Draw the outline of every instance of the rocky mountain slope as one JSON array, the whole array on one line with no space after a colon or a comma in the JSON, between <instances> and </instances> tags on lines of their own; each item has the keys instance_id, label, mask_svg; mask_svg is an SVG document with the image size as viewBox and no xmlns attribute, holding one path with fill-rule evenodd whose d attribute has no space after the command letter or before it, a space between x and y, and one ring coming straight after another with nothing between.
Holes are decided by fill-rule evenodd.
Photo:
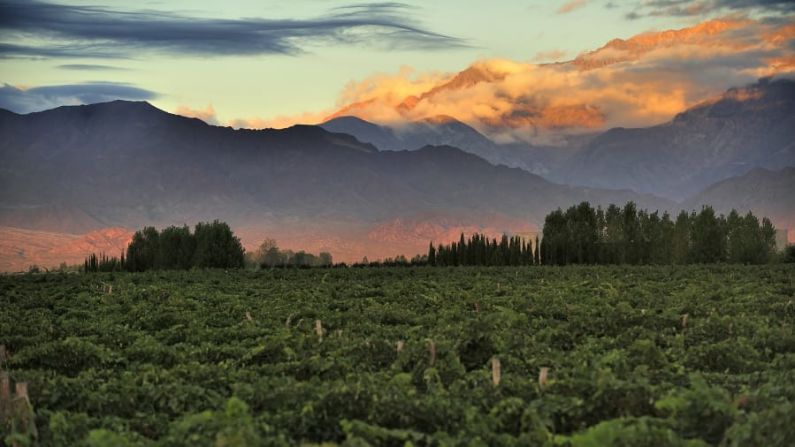
<instances>
[{"instance_id":1,"label":"rocky mountain slope","mask_svg":"<svg viewBox=\"0 0 795 447\"><path fill-rule=\"evenodd\" d=\"M744 174L756 167L775 169L786 166L795 166L795 80L780 79L776 80L762 80L753 85L729 90L718 100L688 110L676 116L671 122L649 128L629 129L619 128L610 130L599 136L561 168L553 178L566 183L606 188L627 188L640 192L651 193L679 200L696 193L716 182Z\"/></svg>"}]
</instances>

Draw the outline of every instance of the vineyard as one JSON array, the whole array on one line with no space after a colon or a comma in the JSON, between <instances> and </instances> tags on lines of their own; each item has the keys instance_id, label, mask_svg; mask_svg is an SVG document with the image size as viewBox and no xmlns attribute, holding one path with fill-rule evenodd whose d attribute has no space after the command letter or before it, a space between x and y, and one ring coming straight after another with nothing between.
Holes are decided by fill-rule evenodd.
<instances>
[{"instance_id":1,"label":"vineyard","mask_svg":"<svg viewBox=\"0 0 795 447\"><path fill-rule=\"evenodd\" d=\"M199 271L75 274L36 274L0 277L0 335L2 371L9 378L0 403L2 438L6 445L169 446L222 446L315 444L374 445L471 445L642 446L715 445L786 446L795 444L795 269L792 265L712 266L427 267L419 268Z\"/></svg>"}]
</instances>

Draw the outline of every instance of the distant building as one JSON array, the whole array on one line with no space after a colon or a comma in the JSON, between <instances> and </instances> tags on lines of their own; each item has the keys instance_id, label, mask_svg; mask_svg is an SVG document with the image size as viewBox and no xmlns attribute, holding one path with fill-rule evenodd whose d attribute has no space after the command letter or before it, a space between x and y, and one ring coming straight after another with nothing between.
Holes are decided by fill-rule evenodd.
<instances>
[{"instance_id":1,"label":"distant building","mask_svg":"<svg viewBox=\"0 0 795 447\"><path fill-rule=\"evenodd\" d=\"M775 241L776 243L776 250L780 252L784 251L788 244L788 229L776 229Z\"/></svg>"}]
</instances>

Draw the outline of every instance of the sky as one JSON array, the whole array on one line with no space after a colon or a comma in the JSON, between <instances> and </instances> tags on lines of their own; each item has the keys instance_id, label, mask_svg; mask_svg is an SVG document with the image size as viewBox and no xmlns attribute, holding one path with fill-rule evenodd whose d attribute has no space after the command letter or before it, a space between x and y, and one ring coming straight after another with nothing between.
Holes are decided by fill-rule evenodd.
<instances>
[{"instance_id":1,"label":"sky","mask_svg":"<svg viewBox=\"0 0 795 447\"><path fill-rule=\"evenodd\" d=\"M211 123L244 127L282 127L297 122L317 122L345 108L364 118L391 123L444 114L454 116L499 139L533 139L565 130L588 131L614 125L646 125L661 121L684 108L720 93L723 89L770 75L790 75L795 69L795 2L788 0L564 0L451 0L364 3L334 0L259 1L253 0L182 0L134 2L103 0L60 1L0 0L0 106L23 114L63 105L119 99L146 100L166 111L199 117ZM409 110L397 107L409 96L418 96L449 81L467 67L477 67L484 79L462 89L450 89L422 100ZM601 48L617 37L635 44ZM676 29L692 30L669 38L659 32ZM540 64L578 60L557 66ZM584 63L599 55L599 63ZM630 40L637 35L656 38Z\"/></svg>"}]
</instances>

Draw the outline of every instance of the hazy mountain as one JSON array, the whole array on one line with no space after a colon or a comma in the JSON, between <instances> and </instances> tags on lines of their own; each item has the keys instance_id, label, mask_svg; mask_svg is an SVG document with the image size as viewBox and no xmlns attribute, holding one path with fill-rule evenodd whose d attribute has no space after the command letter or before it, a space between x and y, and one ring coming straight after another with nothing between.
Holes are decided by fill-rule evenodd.
<instances>
[{"instance_id":1,"label":"hazy mountain","mask_svg":"<svg viewBox=\"0 0 795 447\"><path fill-rule=\"evenodd\" d=\"M550 205L584 198L635 197L632 193L572 188L547 182L542 178L517 169L492 166L480 159L451 147L426 147L410 152L381 152L349 135L329 132L314 126L295 126L288 129L252 131L210 126L200 121L162 112L147 103L119 101L88 106L66 107L28 115L12 115L0 120L0 154L4 162L0 200L4 216L13 208L22 213L42 207L78 208L104 224L166 219L192 214L243 217L265 213L374 220L418 212L442 210L494 211L528 216L546 212Z\"/></svg>"},{"instance_id":2,"label":"hazy mountain","mask_svg":"<svg viewBox=\"0 0 795 447\"><path fill-rule=\"evenodd\" d=\"M63 261L69 264L81 264L87 253L105 253L110 256L117 256L125 249L133 234L132 230L121 228L107 228L80 235L56 232L49 232L0 226L0 271L25 271L30 265L37 265L46 268L58 267Z\"/></svg>"},{"instance_id":3,"label":"hazy mountain","mask_svg":"<svg viewBox=\"0 0 795 447\"><path fill-rule=\"evenodd\" d=\"M357 225L369 228L391 221L429 215L468 225L489 225L495 218L537 226L550 209L584 200L599 203L637 201L644 207L665 208L673 206L665 200L624 191L613 191L557 185L523 170L496 166L452 147L425 147L415 151L383 152L346 134L332 133L315 126L296 126L288 129L252 131L210 126L199 120L168 114L145 103L117 101L86 106L64 107L27 115L0 112L0 225L50 231L76 233L112 226L135 228L148 224L194 223L199 220L221 218L256 235L261 227L273 232L304 232L324 241L327 249L345 251L345 244L359 236Z\"/></svg>"},{"instance_id":4,"label":"hazy mountain","mask_svg":"<svg viewBox=\"0 0 795 447\"><path fill-rule=\"evenodd\" d=\"M775 171L760 168L756 168L741 176L724 180L689 198L683 205L687 209L697 209L706 204L710 205L720 212L727 213L733 208L742 213L752 210L758 216L766 216L771 218L780 228L795 229L795 167L790 167Z\"/></svg>"},{"instance_id":5,"label":"hazy mountain","mask_svg":"<svg viewBox=\"0 0 795 447\"><path fill-rule=\"evenodd\" d=\"M395 151L400 150L415 150L428 145L448 145L453 146L491 161L500 156L497 152L497 144L493 142L473 128L450 117L440 116L405 124L398 127L392 127L375 124L353 116L337 117L319 125L323 128L332 132L346 133L354 136L361 141L371 143L381 150Z\"/></svg>"},{"instance_id":6,"label":"hazy mountain","mask_svg":"<svg viewBox=\"0 0 795 447\"><path fill-rule=\"evenodd\" d=\"M440 117L413 122L397 127L378 125L353 117L339 117L323 124L326 129L350 134L383 150L410 150L427 145L451 145L478 156L493 164L520 168L560 183L615 189L626 189L682 200L723 179L741 175L756 167L773 168L795 165L795 80L780 79L775 81L763 80L747 87L730 89L718 99L692 108L679 114L670 122L653 127L633 129L616 128L594 137L561 147L539 147L526 144L497 144L468 125L449 117Z\"/></svg>"},{"instance_id":7,"label":"hazy mountain","mask_svg":"<svg viewBox=\"0 0 795 447\"><path fill-rule=\"evenodd\" d=\"M575 154L581 145L575 144L564 147L541 147L523 143L498 144L468 125L449 116L438 116L393 127L372 123L354 116L342 116L330 120L320 125L326 130L354 135L360 141L370 143L382 150L394 151L399 150L415 150L428 145L441 146L452 146L484 159L494 165L501 165L520 168L539 175L545 175L555 170L566 160Z\"/></svg>"},{"instance_id":8,"label":"hazy mountain","mask_svg":"<svg viewBox=\"0 0 795 447\"><path fill-rule=\"evenodd\" d=\"M372 144L380 150L410 150L417 149L430 143L421 144L415 147L407 147L408 145L398 137L393 129L387 126L378 125L354 116L342 116L330 120L319 125L321 127L330 132L348 134L354 136L360 141Z\"/></svg>"},{"instance_id":9,"label":"hazy mountain","mask_svg":"<svg viewBox=\"0 0 795 447\"><path fill-rule=\"evenodd\" d=\"M624 188L680 199L687 197L720 180L744 174L755 167L774 168L785 166L795 166L795 81L781 79L776 81L764 80L744 88L730 89L718 100L692 108L676 116L671 122L649 128L633 129L618 128L609 130L595 139L564 166L554 178L562 182L608 188Z\"/></svg>"}]
</instances>

